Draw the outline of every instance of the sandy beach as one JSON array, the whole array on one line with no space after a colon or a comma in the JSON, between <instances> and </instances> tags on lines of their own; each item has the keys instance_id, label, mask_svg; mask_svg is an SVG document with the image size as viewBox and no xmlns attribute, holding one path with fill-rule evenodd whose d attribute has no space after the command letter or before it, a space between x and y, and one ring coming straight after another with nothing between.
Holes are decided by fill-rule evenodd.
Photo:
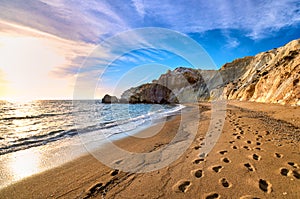
<instances>
[{"instance_id":1,"label":"sandy beach","mask_svg":"<svg viewBox=\"0 0 300 199\"><path fill-rule=\"evenodd\" d=\"M61 166L27 178L10 186L0 190L0 198L205 198L209 199L218 198L300 198L300 107L248 102L228 101L224 126L218 124L214 128L222 133L212 149L206 156L201 155L206 145L205 138L210 125L211 109L210 103L200 103L196 105L189 105L184 123L180 115L172 117L163 126L159 124L142 131L139 135L145 135L158 131L157 135L147 138L141 138L131 137L114 142L115 145L127 151L139 153L145 153L158 150L168 144L181 129L186 132L185 136L189 137L189 129L197 128L195 138L184 153L177 159L166 167L148 172L131 173L109 168L91 155L84 156ZM179 144L186 142L183 136L178 142ZM201 117L194 117L199 108ZM115 164L119 164L124 160L120 159Z\"/></svg>"}]
</instances>

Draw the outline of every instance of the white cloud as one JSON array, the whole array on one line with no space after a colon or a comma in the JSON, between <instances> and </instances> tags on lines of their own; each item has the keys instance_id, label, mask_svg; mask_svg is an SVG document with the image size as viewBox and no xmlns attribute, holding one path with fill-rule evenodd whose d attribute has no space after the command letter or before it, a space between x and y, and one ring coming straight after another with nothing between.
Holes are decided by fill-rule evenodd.
<instances>
[{"instance_id":1,"label":"white cloud","mask_svg":"<svg viewBox=\"0 0 300 199\"><path fill-rule=\"evenodd\" d=\"M2 0L0 3L0 18L46 32L66 38L74 40L81 40L96 43L119 32L133 28L138 28L148 26L170 28L186 33L197 32L202 32L215 29L237 29L244 30L248 37L254 39L258 39L268 37L270 32L277 31L282 28L300 23L300 6L297 0L290 0L272 1L268 0L262 1L255 1L247 0L243 1L235 0L231 1L227 0L221 1L216 0L208 1L195 0L191 1L181 0L170 0L162 1L154 0L150 1L134 0L130 2L126 2L119 0L110 1L102 0L78 1L58 0L29 0L25 1L9 0Z\"/></svg>"},{"instance_id":2,"label":"white cloud","mask_svg":"<svg viewBox=\"0 0 300 199\"><path fill-rule=\"evenodd\" d=\"M75 1L57 0L53 1L47 0L29 0L25 1L11 0L3 0L0 4L0 19L20 24L64 38L75 40L79 40L97 43L103 38L103 35L111 35L119 31L125 30L127 26L119 14L113 11L110 5L104 1L98 1L94 0L86 1Z\"/></svg>"},{"instance_id":3,"label":"white cloud","mask_svg":"<svg viewBox=\"0 0 300 199\"><path fill-rule=\"evenodd\" d=\"M282 28L290 26L295 24L299 24L300 20L300 5L298 1L285 0L277 1L258 1L260 2L248 1L197 1L170 0L162 2L160 1L147 1L145 8L150 13L154 13L154 15L157 19L156 21L160 20L160 23L165 25L166 27L187 33L194 32L202 32L215 29L237 29L244 30L251 39L258 39L268 37L270 32L277 31Z\"/></svg>"},{"instance_id":4,"label":"white cloud","mask_svg":"<svg viewBox=\"0 0 300 199\"><path fill-rule=\"evenodd\" d=\"M224 45L228 48L237 48L235 47L239 46L240 42L236 39L230 39L232 40L228 40L226 45Z\"/></svg>"},{"instance_id":5,"label":"white cloud","mask_svg":"<svg viewBox=\"0 0 300 199\"><path fill-rule=\"evenodd\" d=\"M144 1L142 0L132 0L134 5L136 9L136 10L141 17L144 18L145 12Z\"/></svg>"}]
</instances>

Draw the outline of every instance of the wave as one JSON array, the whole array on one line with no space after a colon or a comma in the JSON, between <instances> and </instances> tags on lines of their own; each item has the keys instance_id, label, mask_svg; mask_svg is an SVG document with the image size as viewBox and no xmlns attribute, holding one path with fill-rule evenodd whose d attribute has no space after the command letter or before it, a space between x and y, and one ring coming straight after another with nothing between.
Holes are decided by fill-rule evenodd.
<instances>
[{"instance_id":1,"label":"wave","mask_svg":"<svg viewBox=\"0 0 300 199\"><path fill-rule=\"evenodd\" d=\"M77 130L76 129L73 129L65 131L63 130L58 130L52 131L47 134L31 136L32 137L22 138L15 141L11 142L11 144L7 146L0 147L0 155L17 151L22 150L33 147L44 145L48 143L56 141L61 139L67 136L69 137L73 136L77 134Z\"/></svg>"},{"instance_id":2,"label":"wave","mask_svg":"<svg viewBox=\"0 0 300 199\"><path fill-rule=\"evenodd\" d=\"M79 135L95 131L102 131L102 133L109 137L115 134L117 134L132 130L147 123L153 122L154 120L158 120L176 113L181 110L185 106L179 105L168 109L162 109L150 112L146 114L131 118L120 120L116 120L110 121L100 122L96 124L85 126L82 128L76 128L76 125L69 129L60 129L54 130L44 134L38 135L34 135L29 137L21 138L9 142L9 144L0 146L0 155L18 151L47 144L52 142L66 138L70 138L76 135ZM54 116L61 115L63 114L43 114L34 116L3 118L8 120L11 119L21 119L36 118Z\"/></svg>"},{"instance_id":3,"label":"wave","mask_svg":"<svg viewBox=\"0 0 300 199\"><path fill-rule=\"evenodd\" d=\"M21 116L5 117L0 119L1 120L7 121L8 120L16 120L31 119L41 118L46 117L50 117L64 115L69 114L71 113L54 113L56 114L52 113L54 114L50 113L47 113L43 114L35 115L25 116Z\"/></svg>"}]
</instances>

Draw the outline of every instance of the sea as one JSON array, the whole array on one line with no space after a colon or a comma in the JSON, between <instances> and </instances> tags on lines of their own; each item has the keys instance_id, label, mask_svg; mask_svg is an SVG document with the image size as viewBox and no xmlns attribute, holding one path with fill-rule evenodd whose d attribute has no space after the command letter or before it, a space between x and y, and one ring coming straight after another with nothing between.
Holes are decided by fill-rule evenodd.
<instances>
[{"instance_id":1,"label":"sea","mask_svg":"<svg viewBox=\"0 0 300 199\"><path fill-rule=\"evenodd\" d=\"M99 100L37 100L39 101L21 102L16 102L0 101L0 173L1 177L0 184L0 188L31 175L59 165L71 160L87 152L86 149L94 148L83 146L96 140L95 148L99 147L99 139L103 139L103 144L108 139L120 139L129 136L134 136L138 131L165 120L170 116L178 114L182 110L184 106L180 105L137 104L104 104Z\"/></svg>"},{"instance_id":2,"label":"sea","mask_svg":"<svg viewBox=\"0 0 300 199\"><path fill-rule=\"evenodd\" d=\"M85 134L95 131L102 133L107 137L134 130L139 127L148 126L155 122L173 114L182 109L183 105L165 105L143 104L104 104L96 100L84 100L80 101L64 100L42 100L23 103L16 103L4 101L0 101L0 155L46 144L78 135Z\"/></svg>"}]
</instances>

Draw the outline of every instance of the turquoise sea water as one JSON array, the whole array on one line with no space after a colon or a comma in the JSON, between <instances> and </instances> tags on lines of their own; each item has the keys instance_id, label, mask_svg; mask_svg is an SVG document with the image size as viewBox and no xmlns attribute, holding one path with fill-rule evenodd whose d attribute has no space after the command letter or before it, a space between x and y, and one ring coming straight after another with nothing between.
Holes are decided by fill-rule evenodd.
<instances>
[{"instance_id":1,"label":"turquoise sea water","mask_svg":"<svg viewBox=\"0 0 300 199\"><path fill-rule=\"evenodd\" d=\"M64 100L53 100L47 101L35 101L23 103L15 103L3 101L0 102L0 155L48 144L56 141L69 138L78 135L82 135L93 132L102 133L107 137L118 134L121 134L138 128L142 126L146 126L180 110L183 107L179 105L164 105L142 104L102 104L101 101L93 100L80 101Z\"/></svg>"}]
</instances>

